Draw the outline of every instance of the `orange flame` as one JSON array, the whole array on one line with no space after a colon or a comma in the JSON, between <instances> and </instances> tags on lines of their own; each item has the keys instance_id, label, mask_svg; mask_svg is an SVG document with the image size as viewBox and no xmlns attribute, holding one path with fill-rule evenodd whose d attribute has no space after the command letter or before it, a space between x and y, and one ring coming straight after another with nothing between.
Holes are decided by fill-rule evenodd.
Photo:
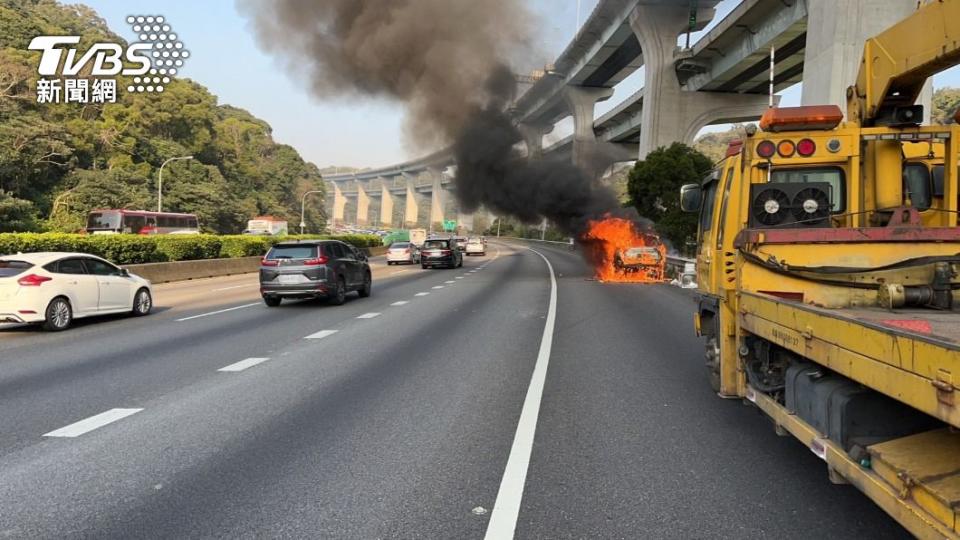
<instances>
[{"instance_id":1,"label":"orange flame","mask_svg":"<svg viewBox=\"0 0 960 540\"><path fill-rule=\"evenodd\" d=\"M632 221L620 218L608 217L602 220L590 221L588 230L581 239L592 248L592 257L595 268L595 276L598 280L608 282L630 282L649 283L662 282L665 276L666 250L656 235L639 232ZM654 248L651 250L638 250L633 248Z\"/></svg>"}]
</instances>

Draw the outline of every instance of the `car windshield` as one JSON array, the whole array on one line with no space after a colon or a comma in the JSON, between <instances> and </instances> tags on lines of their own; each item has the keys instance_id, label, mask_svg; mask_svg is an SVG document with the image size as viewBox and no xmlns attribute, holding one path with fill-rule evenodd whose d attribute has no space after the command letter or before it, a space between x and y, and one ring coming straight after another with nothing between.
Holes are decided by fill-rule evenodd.
<instances>
[{"instance_id":1,"label":"car windshield","mask_svg":"<svg viewBox=\"0 0 960 540\"><path fill-rule=\"evenodd\" d=\"M32 267L32 264L25 261L13 260L0 260L0 278L15 276Z\"/></svg>"},{"instance_id":2,"label":"car windshield","mask_svg":"<svg viewBox=\"0 0 960 540\"><path fill-rule=\"evenodd\" d=\"M429 240L424 243L424 249L444 249L449 247L448 240Z\"/></svg>"},{"instance_id":3,"label":"car windshield","mask_svg":"<svg viewBox=\"0 0 960 540\"><path fill-rule=\"evenodd\" d=\"M310 259L316 257L317 247L314 245L279 245L273 247L269 252L266 258L269 259Z\"/></svg>"},{"instance_id":4,"label":"car windshield","mask_svg":"<svg viewBox=\"0 0 960 540\"><path fill-rule=\"evenodd\" d=\"M637 258L645 255L653 257L655 260L659 260L660 256L658 250L652 247L638 247L636 248L630 248L625 252L625 256L632 258Z\"/></svg>"}]
</instances>

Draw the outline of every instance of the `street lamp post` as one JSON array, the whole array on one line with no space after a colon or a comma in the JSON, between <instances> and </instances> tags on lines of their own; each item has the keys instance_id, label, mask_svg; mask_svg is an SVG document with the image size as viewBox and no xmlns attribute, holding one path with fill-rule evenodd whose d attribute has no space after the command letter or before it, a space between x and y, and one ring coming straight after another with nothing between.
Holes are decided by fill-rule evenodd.
<instances>
[{"instance_id":1,"label":"street lamp post","mask_svg":"<svg viewBox=\"0 0 960 540\"><path fill-rule=\"evenodd\" d=\"M181 160L192 160L194 156L190 155L191 156L186 156L176 157L170 158L163 162L159 170L158 181L158 200L157 211L162 213L162 174L164 166L168 163L172 161Z\"/></svg>"},{"instance_id":2,"label":"street lamp post","mask_svg":"<svg viewBox=\"0 0 960 540\"><path fill-rule=\"evenodd\" d=\"M308 195L316 193L323 193L323 190L312 190L304 193L302 197L301 204L301 212L300 231L300 235L304 235L305 221L305 202Z\"/></svg>"}]
</instances>

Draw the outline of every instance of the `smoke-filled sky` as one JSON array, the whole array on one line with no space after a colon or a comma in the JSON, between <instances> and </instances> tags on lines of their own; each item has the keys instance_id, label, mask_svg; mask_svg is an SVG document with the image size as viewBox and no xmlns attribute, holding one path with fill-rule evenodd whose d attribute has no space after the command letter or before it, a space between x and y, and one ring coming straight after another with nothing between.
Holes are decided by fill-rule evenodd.
<instances>
[{"instance_id":1,"label":"smoke-filled sky","mask_svg":"<svg viewBox=\"0 0 960 540\"><path fill-rule=\"evenodd\" d=\"M522 0L331 0L313 4L298 0L239 0L241 12L251 18L260 46L280 60L290 73L321 100L387 99L399 103L405 114L404 141L427 151L453 144L456 163L456 196L467 213L482 207L532 223L545 218L570 234L583 233L587 221L617 210L619 205L613 195L592 180L606 165L593 165L605 152L598 144L584 151L580 169L567 159L527 159L525 153L514 146L523 140L507 110L517 92L515 74L527 72L529 59L537 56L537 21Z\"/></svg>"},{"instance_id":2,"label":"smoke-filled sky","mask_svg":"<svg viewBox=\"0 0 960 540\"><path fill-rule=\"evenodd\" d=\"M161 14L174 23L193 56L180 73L205 85L225 103L241 107L266 120L274 127L274 136L280 142L292 145L307 159L322 167L333 165L384 166L417 156L417 151L402 145L402 110L394 104L383 100L321 101L295 82L283 66L258 46L247 18L241 15L236 0L212 0L201 2L193 0L60 0L68 3L82 3L90 6L103 16L114 31L129 39L136 39L123 19L132 12ZM553 58L566 46L575 31L577 0L522 0L538 18L537 47ZM596 4L596 0L582 0L581 11L584 20Z\"/></svg>"},{"instance_id":3,"label":"smoke-filled sky","mask_svg":"<svg viewBox=\"0 0 960 540\"><path fill-rule=\"evenodd\" d=\"M383 166L417 157L415 150L402 146L402 112L396 105L383 101L323 102L311 97L308 91L294 83L283 67L257 45L247 19L240 14L234 0L212 0L201 2L194 0L61 0L67 3L83 3L92 7L105 19L113 30L129 39L136 39L123 19L131 13L161 13L174 23L193 55L180 73L205 85L225 103L241 107L266 120L274 127L274 136L280 142L292 145L307 159L322 167L332 165ZM576 24L577 0L524 0L531 13L538 16L540 23L537 29L538 45L553 58L569 43ZM598 114L615 105L642 85L642 76L636 76L622 83L611 100L598 105ZM960 68L954 68L934 77L934 87L950 86L960 87ZM785 92L782 105L799 104L800 85ZM718 6L718 15L722 16L738 4L741 0L726 0ZM582 19L586 18L596 4L596 0L581 0ZM547 138L564 133L563 125Z\"/></svg>"}]
</instances>

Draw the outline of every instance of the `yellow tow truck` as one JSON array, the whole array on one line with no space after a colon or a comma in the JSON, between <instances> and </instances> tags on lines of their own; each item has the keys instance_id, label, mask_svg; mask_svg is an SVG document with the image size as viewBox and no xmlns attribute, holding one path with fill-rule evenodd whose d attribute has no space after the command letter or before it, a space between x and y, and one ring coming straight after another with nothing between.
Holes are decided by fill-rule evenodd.
<instances>
[{"instance_id":1,"label":"yellow tow truck","mask_svg":"<svg viewBox=\"0 0 960 540\"><path fill-rule=\"evenodd\" d=\"M720 396L752 402L771 418L778 434L797 438L825 462L830 481L853 484L919 538L960 538L960 243L958 220L960 129L958 125L921 125L922 107L914 105L928 76L960 62L960 0L938 0L923 4L913 15L867 41L857 83L848 90L847 121L837 106L771 108L742 142L731 144L726 157L702 183L682 187L681 207L699 213L697 269L700 298L695 320L697 334L706 337L706 360L711 384Z\"/></svg>"}]
</instances>

